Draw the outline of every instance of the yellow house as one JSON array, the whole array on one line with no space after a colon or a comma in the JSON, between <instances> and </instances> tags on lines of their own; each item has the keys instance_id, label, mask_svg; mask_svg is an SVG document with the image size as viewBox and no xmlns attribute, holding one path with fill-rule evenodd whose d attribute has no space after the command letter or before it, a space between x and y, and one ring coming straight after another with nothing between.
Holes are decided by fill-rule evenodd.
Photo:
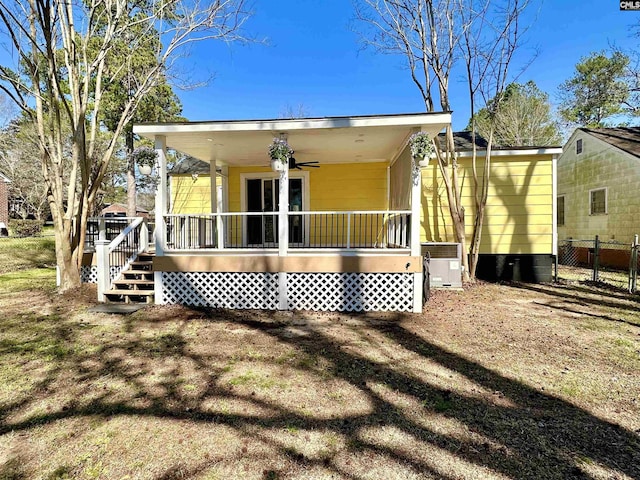
<instances>
[{"instance_id":1,"label":"yellow house","mask_svg":"<svg viewBox=\"0 0 640 480\"><path fill-rule=\"evenodd\" d=\"M136 125L133 131L154 141L159 158L160 183L156 199L156 250L153 265L156 303L177 303L228 308L422 311L423 293L423 242L453 242L444 193L433 165L422 169L414 167L407 144L411 134L421 130L434 137L451 123L450 113L440 113L229 122L203 122ZM554 249L555 157L558 149L509 149L494 152L488 214L482 247L484 269L498 275L498 264L519 263L520 270L540 256L549 270ZM273 172L266 152L273 138L285 139L295 152L288 168ZM165 148L176 149L202 162L196 167L167 173ZM471 211L470 177L464 173L464 197ZM461 151L459 161L465 173L469 167L468 152Z\"/></svg>"}]
</instances>

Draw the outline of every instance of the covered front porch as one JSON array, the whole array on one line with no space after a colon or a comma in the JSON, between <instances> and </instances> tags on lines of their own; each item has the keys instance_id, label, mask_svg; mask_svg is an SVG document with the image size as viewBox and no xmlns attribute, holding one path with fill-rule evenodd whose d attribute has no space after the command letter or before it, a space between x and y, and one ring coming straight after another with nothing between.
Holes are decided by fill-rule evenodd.
<instances>
[{"instance_id":1,"label":"covered front porch","mask_svg":"<svg viewBox=\"0 0 640 480\"><path fill-rule=\"evenodd\" d=\"M421 186L420 169L415 167L407 146L409 135L420 130L434 136L450 122L449 113L423 114L283 120L137 125L134 132L153 140L158 154L154 274L155 278L155 302L230 308L298 309L352 311L373 310L422 311L422 260L420 253ZM295 161L278 173L270 169L267 149L273 138L285 139L293 149ZM167 170L166 149L173 148L205 163L197 171Z\"/></svg>"}]
</instances>

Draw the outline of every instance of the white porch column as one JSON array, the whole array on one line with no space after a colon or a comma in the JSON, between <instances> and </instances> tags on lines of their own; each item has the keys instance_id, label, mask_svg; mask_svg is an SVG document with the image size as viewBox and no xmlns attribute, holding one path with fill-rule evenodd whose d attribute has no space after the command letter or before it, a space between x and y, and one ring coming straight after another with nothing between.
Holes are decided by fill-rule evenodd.
<instances>
[{"instance_id":1,"label":"white porch column","mask_svg":"<svg viewBox=\"0 0 640 480\"><path fill-rule=\"evenodd\" d=\"M279 256L288 256L289 230L288 214L289 206L289 172L288 165L280 172L279 189L278 233L279 250L278 252ZM287 276L286 272L278 272L279 305L278 308L285 311L288 307L287 282Z\"/></svg>"},{"instance_id":2,"label":"white porch column","mask_svg":"<svg viewBox=\"0 0 640 480\"><path fill-rule=\"evenodd\" d=\"M217 161L215 157L210 160L210 195L211 209L211 213L218 213L217 190Z\"/></svg>"},{"instance_id":3,"label":"white porch column","mask_svg":"<svg viewBox=\"0 0 640 480\"><path fill-rule=\"evenodd\" d=\"M422 191L421 170L412 159L411 164L412 175L411 192L411 228L410 237L411 255L415 257L421 256L420 234L421 230L421 203ZM414 286L413 313L422 313L423 291L423 274L422 270L418 273L414 273Z\"/></svg>"},{"instance_id":4,"label":"white porch column","mask_svg":"<svg viewBox=\"0 0 640 480\"><path fill-rule=\"evenodd\" d=\"M218 213L227 212L228 210L228 166L221 166L221 191L218 191L217 182L215 188L216 197L215 199ZM226 227L223 218L225 217L217 216L217 229L218 235L217 240L218 248L222 250L225 246L225 239L227 235L227 231L230 227L229 217L227 217ZM221 192L221 195L217 194Z\"/></svg>"},{"instance_id":5,"label":"white porch column","mask_svg":"<svg viewBox=\"0 0 640 480\"><path fill-rule=\"evenodd\" d=\"M156 135L155 138L155 149L157 153L157 162L158 164L157 173L159 180L156 192L155 205L155 221L156 225L155 232L155 246L156 256L163 256L166 248L166 229L165 216L168 212L168 184L167 173L166 150L166 140L165 136ZM162 293L163 289L161 272L154 272L154 279L155 289L154 296L155 304L162 304Z\"/></svg>"}]
</instances>

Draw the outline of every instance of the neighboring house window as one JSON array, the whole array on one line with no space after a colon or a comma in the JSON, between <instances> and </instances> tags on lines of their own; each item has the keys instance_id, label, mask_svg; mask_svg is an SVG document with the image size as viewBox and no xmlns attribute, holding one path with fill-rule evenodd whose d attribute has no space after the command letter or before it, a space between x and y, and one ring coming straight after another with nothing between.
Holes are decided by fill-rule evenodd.
<instances>
[{"instance_id":1,"label":"neighboring house window","mask_svg":"<svg viewBox=\"0 0 640 480\"><path fill-rule=\"evenodd\" d=\"M562 227L565 223L565 197L563 194L562 196L558 196L557 201L557 224Z\"/></svg>"},{"instance_id":2,"label":"neighboring house window","mask_svg":"<svg viewBox=\"0 0 640 480\"><path fill-rule=\"evenodd\" d=\"M582 139L578 139L576 142L576 154L581 154L583 150L583 143Z\"/></svg>"},{"instance_id":3,"label":"neighboring house window","mask_svg":"<svg viewBox=\"0 0 640 480\"><path fill-rule=\"evenodd\" d=\"M590 215L605 214L607 213L607 188L602 188L598 189L590 190L589 194L590 196Z\"/></svg>"}]
</instances>

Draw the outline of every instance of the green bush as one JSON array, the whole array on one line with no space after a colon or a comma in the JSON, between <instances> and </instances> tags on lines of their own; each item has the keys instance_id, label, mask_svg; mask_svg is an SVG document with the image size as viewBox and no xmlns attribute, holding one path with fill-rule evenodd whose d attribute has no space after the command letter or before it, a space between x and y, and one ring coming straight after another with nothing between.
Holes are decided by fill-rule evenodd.
<instances>
[{"instance_id":1,"label":"green bush","mask_svg":"<svg viewBox=\"0 0 640 480\"><path fill-rule=\"evenodd\" d=\"M36 220L11 220L9 223L9 227L12 232L14 236L23 238L24 237L31 237L40 235L42 231L43 226L43 222Z\"/></svg>"}]
</instances>

